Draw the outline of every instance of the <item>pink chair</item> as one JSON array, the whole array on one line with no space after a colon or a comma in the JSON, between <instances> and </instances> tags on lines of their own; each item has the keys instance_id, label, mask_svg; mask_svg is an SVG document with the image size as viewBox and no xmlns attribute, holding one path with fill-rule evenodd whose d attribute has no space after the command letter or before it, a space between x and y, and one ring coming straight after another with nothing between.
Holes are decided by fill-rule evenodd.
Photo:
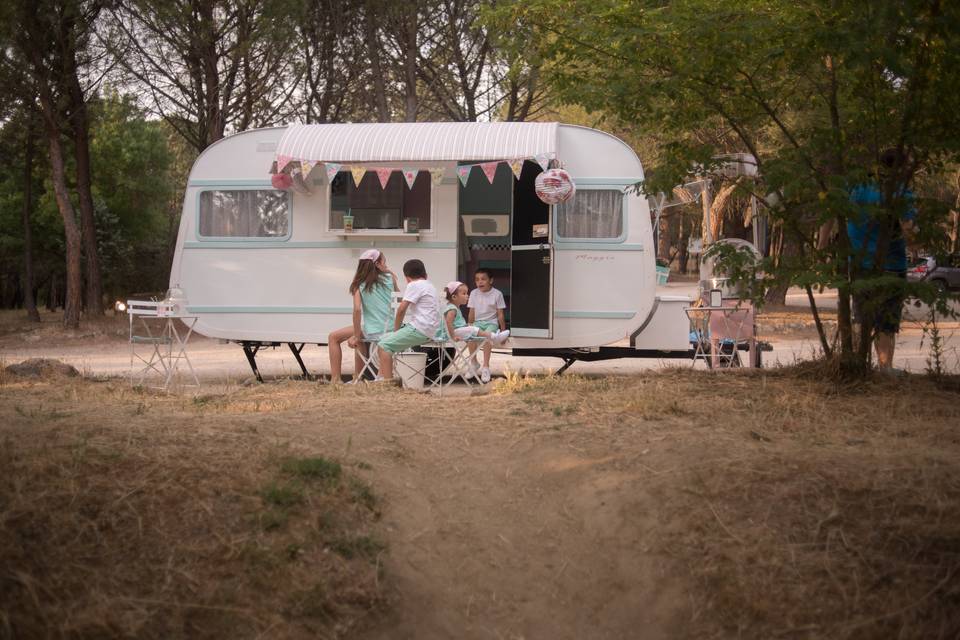
<instances>
[{"instance_id":1,"label":"pink chair","mask_svg":"<svg viewBox=\"0 0 960 640\"><path fill-rule=\"evenodd\" d=\"M744 344L748 347L749 358L747 366L757 367L757 348L754 306L749 302L732 299L723 301L722 308L711 310L709 314L709 337L711 345L710 363L712 368L724 366L744 366L739 354L740 346Z\"/></svg>"}]
</instances>

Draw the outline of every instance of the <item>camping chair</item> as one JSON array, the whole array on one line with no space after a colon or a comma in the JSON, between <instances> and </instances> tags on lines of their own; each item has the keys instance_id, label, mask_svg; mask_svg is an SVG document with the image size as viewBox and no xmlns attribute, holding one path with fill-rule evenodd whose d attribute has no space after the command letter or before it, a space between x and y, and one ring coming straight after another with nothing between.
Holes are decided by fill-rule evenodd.
<instances>
[{"instance_id":1,"label":"camping chair","mask_svg":"<svg viewBox=\"0 0 960 640\"><path fill-rule=\"evenodd\" d=\"M469 347L471 343L481 345L487 339L478 337L473 337L460 342L451 340L446 343L452 348L453 355L449 358L447 368L442 371L442 375L450 377L445 386L453 384L459 377L467 386L480 385L479 379L473 369Z\"/></svg>"},{"instance_id":2,"label":"camping chair","mask_svg":"<svg viewBox=\"0 0 960 640\"><path fill-rule=\"evenodd\" d=\"M756 338L755 313L752 303L735 300L724 300L720 307L692 307L686 310L691 322L690 342L694 349L693 361L704 360L709 368L742 367L744 363L739 352L745 350L749 352L748 366L759 366L759 354Z\"/></svg>"},{"instance_id":3,"label":"camping chair","mask_svg":"<svg viewBox=\"0 0 960 640\"><path fill-rule=\"evenodd\" d=\"M755 366L757 351L755 332L755 312L752 303L735 300L724 300L722 310L714 310L709 315L709 334L711 350L711 357L708 362L712 368L723 367L741 367L745 365L740 355L740 350L748 350L749 359L745 366Z\"/></svg>"},{"instance_id":4,"label":"camping chair","mask_svg":"<svg viewBox=\"0 0 960 640\"><path fill-rule=\"evenodd\" d=\"M391 314L386 320L385 325L380 333L369 337L364 337L361 341L366 347L366 355L362 350L357 349L358 355L361 361L362 365L359 371L355 372L354 381L367 380L374 380L379 373L380 368L378 343L380 335L392 331L393 320L395 316L396 310L403 295L398 292L392 292L391 297Z\"/></svg>"}]
</instances>

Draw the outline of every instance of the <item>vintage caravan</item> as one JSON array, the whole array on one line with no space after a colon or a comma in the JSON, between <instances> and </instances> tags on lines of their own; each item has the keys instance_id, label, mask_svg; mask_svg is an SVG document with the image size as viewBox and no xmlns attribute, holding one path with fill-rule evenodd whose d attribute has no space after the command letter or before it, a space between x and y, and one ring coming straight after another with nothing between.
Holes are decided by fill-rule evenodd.
<instances>
[{"instance_id":1,"label":"vintage caravan","mask_svg":"<svg viewBox=\"0 0 960 640\"><path fill-rule=\"evenodd\" d=\"M393 123L296 125L243 132L214 143L199 156L190 173L169 284L189 313L197 317L196 332L242 344L252 362L257 347L288 343L296 354L306 344L325 344L329 331L350 323L351 299L347 289L361 252L372 247L382 250L395 272L409 258L423 259L431 280L438 285L456 279L472 284L474 269L487 268L506 297L514 353L589 359L638 355L686 355L689 350L684 298L657 297L650 214L646 199L631 188L644 178L641 163L630 147L615 137L590 128L552 123ZM547 166L562 166L576 183L574 197L550 207L535 194L535 179ZM629 338L629 347L606 347Z\"/></svg>"}]
</instances>

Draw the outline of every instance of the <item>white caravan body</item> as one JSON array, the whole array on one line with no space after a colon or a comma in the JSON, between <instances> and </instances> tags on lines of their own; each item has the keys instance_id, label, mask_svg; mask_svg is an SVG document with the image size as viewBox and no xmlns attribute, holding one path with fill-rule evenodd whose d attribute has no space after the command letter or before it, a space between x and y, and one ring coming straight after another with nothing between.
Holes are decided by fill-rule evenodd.
<instances>
[{"instance_id":1,"label":"white caravan body","mask_svg":"<svg viewBox=\"0 0 960 640\"><path fill-rule=\"evenodd\" d=\"M639 158L625 142L596 129L553 123L401 123L371 124L294 125L239 133L212 144L197 159L189 175L169 285L183 292L187 313L197 316L197 333L226 340L325 344L330 331L351 324L352 301L348 289L362 251L379 248L404 285L401 267L407 259L420 258L438 289L451 280L463 280L473 289L473 269L495 267L495 286L506 294L514 349L592 348L631 338L634 346L645 349L688 349L687 330L681 299L668 301L655 298L655 254L648 201L631 188L645 177ZM409 217L400 206L347 210L334 192L348 187L360 198L351 169L367 168L365 180L378 178L374 169L416 170L429 177L419 211L419 230L405 234L400 217ZM541 170L534 157L551 158L573 177L577 194L566 204L543 208L540 220L528 216L535 177ZM310 192L273 190L270 169L276 158L283 165L287 157L312 163L304 180ZM258 202L271 202L272 228L266 231L254 224L220 223L217 216L236 217L238 208L250 206L256 219ZM466 188L458 178L458 167L484 162L525 159L522 180L515 179L507 162L500 163L494 180L490 182L479 166L472 168ZM343 230L344 212L367 220L371 227ZM341 167L336 187L326 169ZM246 197L249 205L235 205Z\"/></svg>"}]
</instances>

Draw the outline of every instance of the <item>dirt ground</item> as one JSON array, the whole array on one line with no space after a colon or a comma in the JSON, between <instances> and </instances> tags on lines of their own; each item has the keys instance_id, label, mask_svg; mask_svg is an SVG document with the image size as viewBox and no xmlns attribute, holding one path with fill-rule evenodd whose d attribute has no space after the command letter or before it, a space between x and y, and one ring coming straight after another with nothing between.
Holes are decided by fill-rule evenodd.
<instances>
[{"instance_id":1,"label":"dirt ground","mask_svg":"<svg viewBox=\"0 0 960 640\"><path fill-rule=\"evenodd\" d=\"M788 370L717 374L670 369L631 377L508 377L481 396L434 397L376 385L334 386L288 380L253 386L206 386L200 395L133 390L121 380L0 377L0 450L6 471L0 486L0 566L0 638L44 635L174 637L529 638L953 638L960 634L960 414L956 380L878 380L851 387L832 386L818 371ZM276 484L285 477L278 462L291 456L336 461L352 477L339 503L315 486L280 520ZM333 536L328 518L352 514Z\"/></svg>"},{"instance_id":2,"label":"dirt ground","mask_svg":"<svg viewBox=\"0 0 960 640\"><path fill-rule=\"evenodd\" d=\"M95 376L122 376L130 371L130 349L126 315L106 316L94 322L85 321L79 330L63 331L59 314L45 313L40 325L26 324L23 312L1 311L0 316L0 361L9 364L32 358L52 358L71 364L85 374ZM819 351L819 341L808 310L794 307L766 310L758 320L759 338L773 349L763 353L764 366L791 365L814 356ZM195 335L190 342L188 352L198 374L204 382L224 383L251 379L250 369L240 347ZM905 318L898 341L894 365L899 368L915 373L924 373L928 366L931 338L924 321ZM690 360L623 359L575 364L571 371L585 375L630 375L671 366L690 366ZM561 359L536 357L513 358L506 351L494 352L491 367L495 375L503 375L509 370L541 375L557 370L562 364ZM285 345L263 350L256 356L260 370L268 379L299 375L299 366ZM943 341L942 364L946 372L960 373L960 322L950 321L939 324ZM316 375L329 375L327 348L307 344L301 353L309 372ZM835 326L835 311L826 308L821 314L827 327ZM352 372L352 356L348 350L344 358L344 373ZM706 368L702 361L697 367Z\"/></svg>"}]
</instances>

